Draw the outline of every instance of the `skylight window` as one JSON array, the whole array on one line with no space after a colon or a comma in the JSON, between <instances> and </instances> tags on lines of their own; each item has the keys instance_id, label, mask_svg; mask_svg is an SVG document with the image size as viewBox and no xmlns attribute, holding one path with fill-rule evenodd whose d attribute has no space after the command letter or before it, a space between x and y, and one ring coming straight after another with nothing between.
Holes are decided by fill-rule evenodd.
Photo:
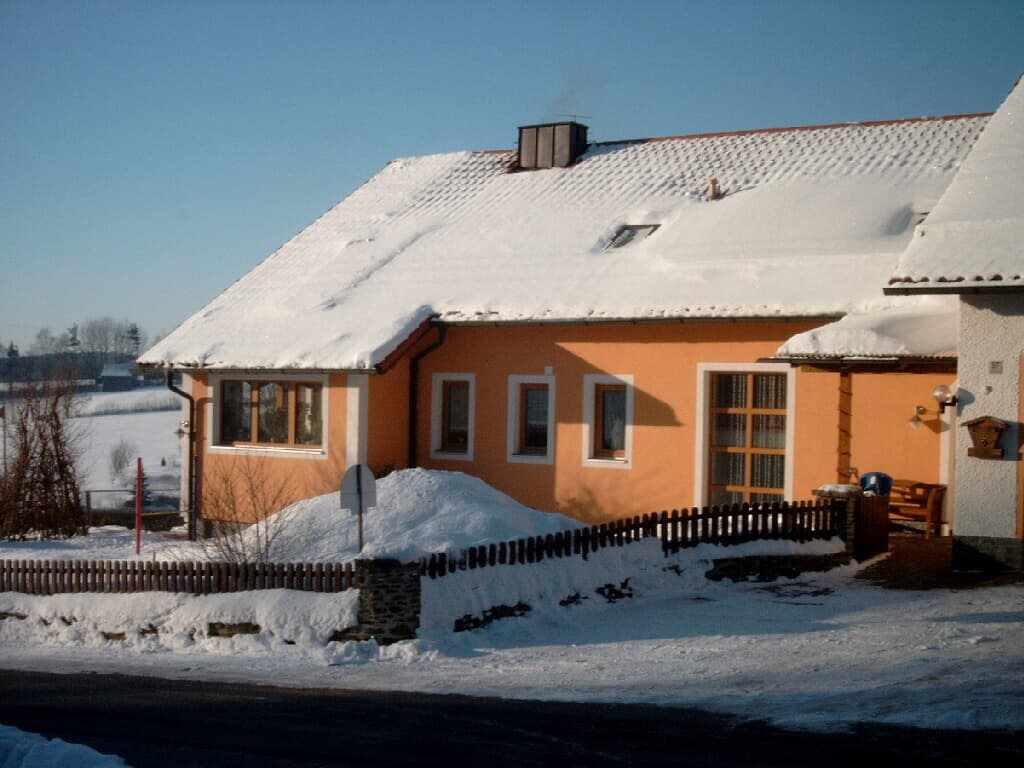
<instances>
[{"instance_id":1,"label":"skylight window","mask_svg":"<svg viewBox=\"0 0 1024 768\"><path fill-rule=\"evenodd\" d=\"M621 248L645 239L658 229L660 225L655 224L651 225L634 225L628 224L622 226L616 233L608 245L608 248Z\"/></svg>"}]
</instances>

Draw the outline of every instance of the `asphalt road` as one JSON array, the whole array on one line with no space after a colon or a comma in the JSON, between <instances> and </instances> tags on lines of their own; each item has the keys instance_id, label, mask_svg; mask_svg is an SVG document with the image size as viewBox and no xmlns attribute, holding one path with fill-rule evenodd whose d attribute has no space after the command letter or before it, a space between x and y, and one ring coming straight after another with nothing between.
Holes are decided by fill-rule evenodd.
<instances>
[{"instance_id":1,"label":"asphalt road","mask_svg":"<svg viewBox=\"0 0 1024 768\"><path fill-rule=\"evenodd\" d=\"M136 768L210 766L273 767L437 765L454 766L684 766L875 767L879 762L928 766L1024 765L1024 733L951 732L869 726L847 734L812 734L789 731L696 710L642 706L529 702L449 696L328 690L306 690L109 675L82 674L66 675L0 671L0 723L119 755Z\"/></svg>"}]
</instances>

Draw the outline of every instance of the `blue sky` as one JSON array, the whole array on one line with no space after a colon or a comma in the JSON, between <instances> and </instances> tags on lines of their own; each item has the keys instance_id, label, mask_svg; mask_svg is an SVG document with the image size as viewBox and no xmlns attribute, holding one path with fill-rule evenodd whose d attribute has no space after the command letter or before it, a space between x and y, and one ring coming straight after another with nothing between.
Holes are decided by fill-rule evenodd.
<instances>
[{"instance_id":1,"label":"blue sky","mask_svg":"<svg viewBox=\"0 0 1024 768\"><path fill-rule=\"evenodd\" d=\"M995 110L1024 70L1024 2L1017 0L698 2L428 2L200 1L143 2L0 0L0 341L26 348L43 325L58 332L77 321L107 315L135 320L151 335L170 330L395 157L452 150L512 148L520 125L579 114L596 140L990 111Z\"/></svg>"}]
</instances>

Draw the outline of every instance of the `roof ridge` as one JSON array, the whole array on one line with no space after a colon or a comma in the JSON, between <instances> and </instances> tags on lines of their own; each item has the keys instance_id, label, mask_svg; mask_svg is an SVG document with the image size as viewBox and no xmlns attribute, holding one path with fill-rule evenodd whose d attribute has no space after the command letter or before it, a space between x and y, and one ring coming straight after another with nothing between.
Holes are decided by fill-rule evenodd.
<instances>
[{"instance_id":1,"label":"roof ridge","mask_svg":"<svg viewBox=\"0 0 1024 768\"><path fill-rule=\"evenodd\" d=\"M855 127L875 127L879 126L987 118L991 117L995 112L981 112L934 116L928 116L867 121L854 121L838 123L803 125L768 128L759 128L653 137L596 141L588 142L588 146L609 146L613 145L651 143L666 141L748 135L837 129ZM504 154L517 151L514 147L505 149L466 150L473 154Z\"/></svg>"},{"instance_id":2,"label":"roof ridge","mask_svg":"<svg viewBox=\"0 0 1024 768\"><path fill-rule=\"evenodd\" d=\"M646 143L663 141L757 134L767 134L837 129L855 127L873 127L891 125L987 118L993 116L993 112L985 112L939 116L929 116L868 121L855 121L839 123L751 129L658 137L632 140L628 143ZM622 141L610 141L608 142L594 142L595 145L626 143Z\"/></svg>"}]
</instances>

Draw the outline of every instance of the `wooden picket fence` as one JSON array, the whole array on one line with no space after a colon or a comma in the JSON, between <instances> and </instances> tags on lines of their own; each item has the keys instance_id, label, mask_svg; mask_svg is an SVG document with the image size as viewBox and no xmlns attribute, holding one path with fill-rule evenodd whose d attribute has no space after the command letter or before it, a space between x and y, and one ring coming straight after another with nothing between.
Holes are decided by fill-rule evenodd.
<instances>
[{"instance_id":1,"label":"wooden picket fence","mask_svg":"<svg viewBox=\"0 0 1024 768\"><path fill-rule=\"evenodd\" d=\"M840 535L843 523L840 513L827 503L811 502L765 504L664 511L556 533L467 548L458 552L433 554L420 560L420 574L436 579L457 571L499 565L526 565L552 558L587 557L591 552L658 537L665 556L702 543L729 545L761 539L782 539L803 541ZM42 595L65 593L126 593L158 591L197 594L228 593L279 588L315 592L338 592L358 587L356 563L247 563L124 561L1 560L0 565L0 590Z\"/></svg>"},{"instance_id":2,"label":"wooden picket fence","mask_svg":"<svg viewBox=\"0 0 1024 768\"><path fill-rule=\"evenodd\" d=\"M158 591L197 594L229 593L253 590L278 589L319 592L339 592L356 587L356 571L354 563L253 563L247 564L203 562L105 561L1 560L0 565L0 592L9 591L40 595L64 593L126 593Z\"/></svg>"},{"instance_id":3,"label":"wooden picket fence","mask_svg":"<svg viewBox=\"0 0 1024 768\"><path fill-rule=\"evenodd\" d=\"M801 541L834 537L842 532L842 517L831 504L807 501L774 503L769 505L743 505L663 511L619 520L591 527L468 548L455 553L434 554L421 560L421 574L434 579L463 570L499 565L520 565L539 562L549 558L584 557L606 547L619 546L653 537L659 538L665 556L702 543L729 545L762 539L781 539Z\"/></svg>"}]
</instances>

